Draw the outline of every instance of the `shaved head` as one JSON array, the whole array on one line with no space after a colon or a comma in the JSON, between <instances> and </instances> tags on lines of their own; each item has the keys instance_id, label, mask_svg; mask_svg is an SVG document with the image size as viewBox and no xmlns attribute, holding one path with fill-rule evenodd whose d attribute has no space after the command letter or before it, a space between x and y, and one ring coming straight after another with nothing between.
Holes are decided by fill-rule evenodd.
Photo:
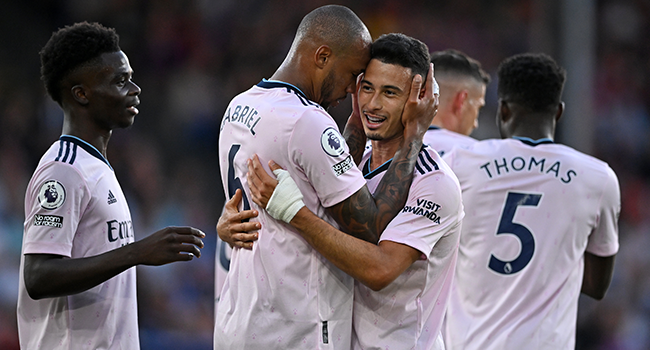
<instances>
[{"instance_id":1,"label":"shaved head","mask_svg":"<svg viewBox=\"0 0 650 350\"><path fill-rule=\"evenodd\" d=\"M327 45L331 47L333 51L341 54L345 54L352 48L357 46L360 42L364 44L370 44L372 40L371 36L366 26L353 11L346 7L338 5L327 5L315 9L304 17L299 26L292 46L292 50L305 44L310 45Z\"/></svg>"}]
</instances>

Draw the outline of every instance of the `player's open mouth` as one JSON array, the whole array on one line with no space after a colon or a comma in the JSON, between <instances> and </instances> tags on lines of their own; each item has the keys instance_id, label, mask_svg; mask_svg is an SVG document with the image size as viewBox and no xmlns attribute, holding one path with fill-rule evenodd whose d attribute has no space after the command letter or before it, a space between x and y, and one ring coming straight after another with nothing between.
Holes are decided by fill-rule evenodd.
<instances>
[{"instance_id":1,"label":"player's open mouth","mask_svg":"<svg viewBox=\"0 0 650 350\"><path fill-rule=\"evenodd\" d=\"M377 127L387 119L385 117L381 117L364 113L367 122L367 126L371 128L376 127Z\"/></svg>"},{"instance_id":2,"label":"player's open mouth","mask_svg":"<svg viewBox=\"0 0 650 350\"><path fill-rule=\"evenodd\" d=\"M131 114L135 115L139 113L139 110L136 108L139 104L139 100L132 105L127 107L127 109Z\"/></svg>"}]
</instances>

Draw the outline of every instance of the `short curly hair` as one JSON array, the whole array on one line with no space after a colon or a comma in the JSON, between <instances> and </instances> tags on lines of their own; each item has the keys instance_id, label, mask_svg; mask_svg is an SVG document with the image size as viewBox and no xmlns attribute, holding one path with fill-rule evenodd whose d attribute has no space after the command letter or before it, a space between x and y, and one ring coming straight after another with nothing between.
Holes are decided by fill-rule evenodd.
<instances>
[{"instance_id":1,"label":"short curly hair","mask_svg":"<svg viewBox=\"0 0 650 350\"><path fill-rule=\"evenodd\" d=\"M44 83L47 92L54 101L61 104L61 84L64 78L75 69L92 61L104 53L121 51L119 44L119 36L113 28L108 28L98 23L90 23L83 21L60 29L54 32L48 41L39 53L41 61L41 78Z\"/></svg>"},{"instance_id":2,"label":"short curly hair","mask_svg":"<svg viewBox=\"0 0 650 350\"><path fill-rule=\"evenodd\" d=\"M499 98L519 104L536 112L546 111L557 106L560 102L566 76L566 71L561 67L548 55L541 53L526 53L512 56L506 59L498 67L498 94Z\"/></svg>"}]
</instances>

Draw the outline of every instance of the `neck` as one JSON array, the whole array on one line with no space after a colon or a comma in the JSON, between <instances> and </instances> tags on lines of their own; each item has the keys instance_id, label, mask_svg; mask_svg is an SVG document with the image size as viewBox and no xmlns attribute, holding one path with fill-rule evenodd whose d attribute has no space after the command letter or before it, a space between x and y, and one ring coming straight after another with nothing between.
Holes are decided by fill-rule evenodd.
<instances>
[{"instance_id":1,"label":"neck","mask_svg":"<svg viewBox=\"0 0 650 350\"><path fill-rule=\"evenodd\" d=\"M106 131L102 130L97 130L90 128L85 128L70 121L70 118L65 117L62 132L63 135L69 135L77 137L87 142L93 146L107 159L107 155L106 151L109 140L112 134L111 130Z\"/></svg>"},{"instance_id":2,"label":"neck","mask_svg":"<svg viewBox=\"0 0 650 350\"><path fill-rule=\"evenodd\" d=\"M318 97L320 93L320 87L316 87L309 74L305 74L306 70L299 68L302 66L300 58L287 58L271 77L268 79L273 80L280 81L291 84L301 90L309 100L320 103L321 102Z\"/></svg>"},{"instance_id":3,"label":"neck","mask_svg":"<svg viewBox=\"0 0 650 350\"><path fill-rule=\"evenodd\" d=\"M403 140L403 136L388 140L371 140L372 148L370 168L373 170L380 166L394 157L395 154L400 147Z\"/></svg>"}]
</instances>

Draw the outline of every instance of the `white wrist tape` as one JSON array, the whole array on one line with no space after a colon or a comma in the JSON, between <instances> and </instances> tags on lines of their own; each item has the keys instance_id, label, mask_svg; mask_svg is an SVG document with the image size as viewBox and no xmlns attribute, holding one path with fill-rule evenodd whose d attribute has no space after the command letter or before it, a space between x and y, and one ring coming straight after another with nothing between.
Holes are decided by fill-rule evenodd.
<instances>
[{"instance_id":1,"label":"white wrist tape","mask_svg":"<svg viewBox=\"0 0 650 350\"><path fill-rule=\"evenodd\" d=\"M273 171L277 178L278 183L272 195L267 204L266 209L269 214L274 218L289 223L300 209L305 205L302 200L303 196L296 184L287 171L282 169L278 169Z\"/></svg>"}]
</instances>

